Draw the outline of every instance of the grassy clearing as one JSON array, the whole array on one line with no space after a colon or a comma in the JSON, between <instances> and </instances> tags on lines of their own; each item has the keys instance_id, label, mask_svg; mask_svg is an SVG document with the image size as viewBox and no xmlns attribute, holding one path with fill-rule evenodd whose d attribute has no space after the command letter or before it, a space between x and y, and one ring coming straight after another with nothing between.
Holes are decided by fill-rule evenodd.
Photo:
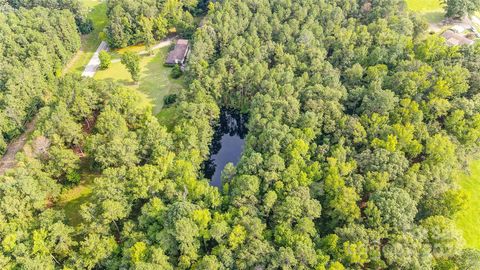
<instances>
[{"instance_id":1,"label":"grassy clearing","mask_svg":"<svg viewBox=\"0 0 480 270\"><path fill-rule=\"evenodd\" d=\"M79 185L71 189L67 190L60 196L60 200L57 205L59 207L63 209L67 219L68 225L75 226L79 225L82 220L80 213L80 209L81 205L87 202L90 198L92 193L93 187L93 180L100 175L92 173L88 173L84 172L82 175L82 179Z\"/></svg>"},{"instance_id":2,"label":"grassy clearing","mask_svg":"<svg viewBox=\"0 0 480 270\"><path fill-rule=\"evenodd\" d=\"M107 6L105 2L97 0L83 0L83 2L90 10L88 17L93 21L94 26L94 30L89 34L81 37L82 46L81 48L74 57L65 70L66 73L82 73L85 67L86 66L101 42L100 34L106 26L108 21L106 13L107 9Z\"/></svg>"},{"instance_id":3,"label":"grassy clearing","mask_svg":"<svg viewBox=\"0 0 480 270\"><path fill-rule=\"evenodd\" d=\"M406 0L409 9L413 11L420 12L426 12L437 11L442 10L442 5L440 0Z\"/></svg>"},{"instance_id":4,"label":"grassy clearing","mask_svg":"<svg viewBox=\"0 0 480 270\"><path fill-rule=\"evenodd\" d=\"M471 167L471 175L464 175L459 178L459 183L464 190L469 194L470 200L468 204L466 209L457 214L456 221L457 226L463 231L468 247L480 249L480 235L479 231L480 225L480 161L474 161Z\"/></svg>"},{"instance_id":5,"label":"grassy clearing","mask_svg":"<svg viewBox=\"0 0 480 270\"><path fill-rule=\"evenodd\" d=\"M434 12L427 12L422 14L422 16L428 21L426 22L433 23L440 23L445 17L445 15L443 11L436 11Z\"/></svg>"},{"instance_id":6,"label":"grassy clearing","mask_svg":"<svg viewBox=\"0 0 480 270\"><path fill-rule=\"evenodd\" d=\"M413 11L421 13L422 15L428 22L433 23L437 23L444 19L444 13L442 5L440 0L406 0L408 8Z\"/></svg>"},{"instance_id":7,"label":"grassy clearing","mask_svg":"<svg viewBox=\"0 0 480 270\"><path fill-rule=\"evenodd\" d=\"M160 124L166 127L169 131L173 131L174 128L177 121L177 107L173 106L168 108L164 108L157 114L157 118Z\"/></svg>"},{"instance_id":8,"label":"grassy clearing","mask_svg":"<svg viewBox=\"0 0 480 270\"><path fill-rule=\"evenodd\" d=\"M147 50L143 44L138 44L140 45L134 45L123 48L116 49L111 51L110 54L112 55L112 59L118 58L122 57L120 56L126 52L130 52L139 53Z\"/></svg>"},{"instance_id":9,"label":"grassy clearing","mask_svg":"<svg viewBox=\"0 0 480 270\"><path fill-rule=\"evenodd\" d=\"M154 105L154 114L158 114L161 110L163 106L163 99L165 95L177 93L182 88L181 79L174 79L170 77L171 67L165 67L163 64L169 49L167 46L154 52L154 56L145 55L141 56L140 64L141 68L141 73L139 85L133 83L130 75L124 66L120 62L112 63L110 67L106 70L101 70L96 73L95 78L101 80L112 80L131 88L136 88L146 95ZM122 52L128 50L141 51L141 46L135 46L128 49L123 49Z\"/></svg>"},{"instance_id":10,"label":"grassy clearing","mask_svg":"<svg viewBox=\"0 0 480 270\"><path fill-rule=\"evenodd\" d=\"M82 4L87 8L92 8L102 3L102 0L81 0Z\"/></svg>"}]
</instances>

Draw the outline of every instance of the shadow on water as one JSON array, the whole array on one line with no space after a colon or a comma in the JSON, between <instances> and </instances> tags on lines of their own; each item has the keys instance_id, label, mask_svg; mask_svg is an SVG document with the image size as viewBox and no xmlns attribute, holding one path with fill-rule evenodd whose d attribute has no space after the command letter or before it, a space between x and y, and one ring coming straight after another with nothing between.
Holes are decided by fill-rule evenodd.
<instances>
[{"instance_id":1,"label":"shadow on water","mask_svg":"<svg viewBox=\"0 0 480 270\"><path fill-rule=\"evenodd\" d=\"M225 166L229 163L236 165L240 158L243 151L247 131L246 124L248 119L246 115L231 110L223 109L221 111L219 124L216 129L210 148L210 158L204 162L204 173L206 178L211 179L210 183L212 186L221 187L221 174Z\"/></svg>"}]
</instances>

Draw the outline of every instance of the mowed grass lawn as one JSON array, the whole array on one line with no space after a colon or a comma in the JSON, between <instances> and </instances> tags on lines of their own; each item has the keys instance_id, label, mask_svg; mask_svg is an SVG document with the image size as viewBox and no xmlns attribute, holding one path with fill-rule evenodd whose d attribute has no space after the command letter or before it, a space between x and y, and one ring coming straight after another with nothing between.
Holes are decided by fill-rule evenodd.
<instances>
[{"instance_id":1,"label":"mowed grass lawn","mask_svg":"<svg viewBox=\"0 0 480 270\"><path fill-rule=\"evenodd\" d=\"M86 7L88 8L92 8L100 4L101 2L102 4L102 0L81 0L82 4Z\"/></svg>"},{"instance_id":2,"label":"mowed grass lawn","mask_svg":"<svg viewBox=\"0 0 480 270\"><path fill-rule=\"evenodd\" d=\"M456 223L458 227L463 231L466 242L468 247L480 249L480 161L474 161L471 167L471 175L462 175L459 179L459 183L462 188L469 194L470 200L467 205L466 209L457 214L456 219Z\"/></svg>"},{"instance_id":3,"label":"mowed grass lawn","mask_svg":"<svg viewBox=\"0 0 480 270\"><path fill-rule=\"evenodd\" d=\"M82 0L82 2L86 7L90 9L88 16L93 22L94 30L90 33L81 37L82 44L80 49L65 69L66 73L77 73L81 74L101 42L100 33L103 31L107 24L108 20L106 13L107 11L107 6L105 1L97 0Z\"/></svg>"},{"instance_id":4,"label":"mowed grass lawn","mask_svg":"<svg viewBox=\"0 0 480 270\"><path fill-rule=\"evenodd\" d=\"M440 0L406 0L408 8L413 11L421 13L426 19L428 22L432 23L436 23L441 21L444 17L444 13L442 5Z\"/></svg>"},{"instance_id":5,"label":"mowed grass lawn","mask_svg":"<svg viewBox=\"0 0 480 270\"><path fill-rule=\"evenodd\" d=\"M181 79L173 79L170 74L172 68L163 66L167 54L169 50L169 47L165 47L155 51L153 56L147 55L140 56L141 75L139 84L135 84L132 80L130 75L124 65L119 62L113 63L107 70L99 70L94 77L99 80L112 80L122 84L125 86L138 89L148 97L154 106L153 114L158 114L163 106L163 98L167 95L177 93L182 87ZM137 50L137 47L132 47L133 52ZM125 52L125 48L121 52Z\"/></svg>"},{"instance_id":6,"label":"mowed grass lawn","mask_svg":"<svg viewBox=\"0 0 480 270\"><path fill-rule=\"evenodd\" d=\"M406 0L408 6L412 11L423 12L442 10L441 0Z\"/></svg>"}]
</instances>

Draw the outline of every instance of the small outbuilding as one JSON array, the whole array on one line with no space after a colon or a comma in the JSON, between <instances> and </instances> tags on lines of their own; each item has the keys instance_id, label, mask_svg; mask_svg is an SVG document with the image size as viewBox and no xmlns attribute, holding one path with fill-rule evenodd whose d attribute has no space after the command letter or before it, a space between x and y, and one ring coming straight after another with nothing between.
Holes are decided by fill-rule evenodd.
<instances>
[{"instance_id":1,"label":"small outbuilding","mask_svg":"<svg viewBox=\"0 0 480 270\"><path fill-rule=\"evenodd\" d=\"M173 50L169 52L165 64L168 65L182 65L184 64L186 59L189 52L189 41L185 39L178 39L175 46Z\"/></svg>"},{"instance_id":2,"label":"small outbuilding","mask_svg":"<svg viewBox=\"0 0 480 270\"><path fill-rule=\"evenodd\" d=\"M447 45L452 46L471 45L472 45L476 42L475 41L465 37L465 36L458 34L451 30L447 30L442 35L446 40Z\"/></svg>"}]
</instances>

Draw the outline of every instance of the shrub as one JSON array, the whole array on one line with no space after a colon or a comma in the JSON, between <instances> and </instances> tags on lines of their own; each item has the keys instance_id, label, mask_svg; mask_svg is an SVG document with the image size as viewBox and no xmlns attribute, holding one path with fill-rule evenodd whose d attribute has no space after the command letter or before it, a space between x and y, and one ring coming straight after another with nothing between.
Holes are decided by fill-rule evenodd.
<instances>
[{"instance_id":1,"label":"shrub","mask_svg":"<svg viewBox=\"0 0 480 270\"><path fill-rule=\"evenodd\" d=\"M102 69L106 69L110 66L111 62L111 57L109 53L105 51L101 51L99 54L100 62L100 68Z\"/></svg>"},{"instance_id":2,"label":"shrub","mask_svg":"<svg viewBox=\"0 0 480 270\"><path fill-rule=\"evenodd\" d=\"M175 65L172 70L171 73L172 78L176 79L182 76L183 73L179 65Z\"/></svg>"},{"instance_id":3,"label":"shrub","mask_svg":"<svg viewBox=\"0 0 480 270\"><path fill-rule=\"evenodd\" d=\"M94 29L93 22L91 19L88 19L84 20L77 20L77 24L79 32L84 35L87 34L91 33Z\"/></svg>"},{"instance_id":4,"label":"shrub","mask_svg":"<svg viewBox=\"0 0 480 270\"><path fill-rule=\"evenodd\" d=\"M81 176L78 172L74 171L71 171L67 173L66 177L68 182L74 184L79 184L81 180Z\"/></svg>"},{"instance_id":5,"label":"shrub","mask_svg":"<svg viewBox=\"0 0 480 270\"><path fill-rule=\"evenodd\" d=\"M171 105L175 103L177 99L177 95L175 94L171 94L166 96L165 96L163 100L164 104L164 106L167 106Z\"/></svg>"}]
</instances>

